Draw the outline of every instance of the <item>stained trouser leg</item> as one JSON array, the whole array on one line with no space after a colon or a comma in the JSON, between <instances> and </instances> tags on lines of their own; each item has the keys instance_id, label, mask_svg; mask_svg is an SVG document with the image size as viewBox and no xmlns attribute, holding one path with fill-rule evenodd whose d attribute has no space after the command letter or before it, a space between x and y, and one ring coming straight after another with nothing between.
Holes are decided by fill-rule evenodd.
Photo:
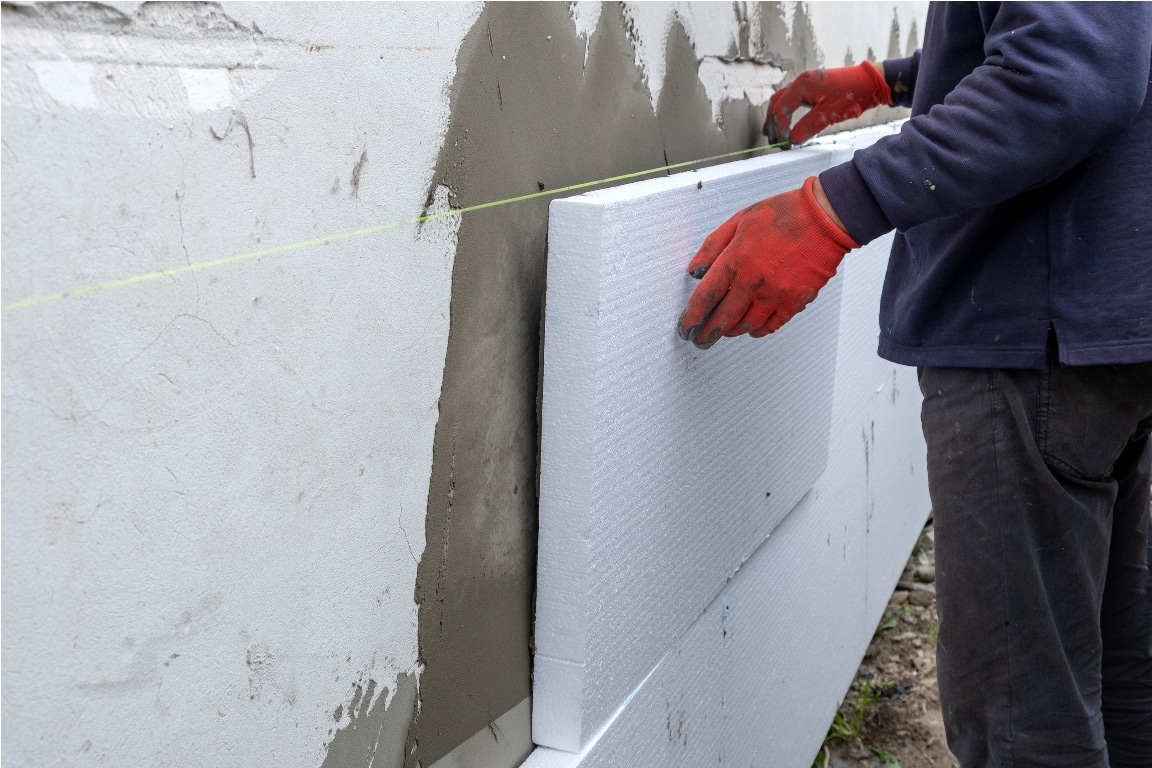
<instances>
[{"instance_id":1,"label":"stained trouser leg","mask_svg":"<svg viewBox=\"0 0 1152 768\"><path fill-rule=\"evenodd\" d=\"M938 654L941 701L950 746L965 768L992 766L1109 766L1101 712L1101 611L1112 541L1113 508L1120 488L1111 468L1138 425L1140 409L1152 408L1152 367L1128 368L1136 376L1117 377L1053 366L1047 371L930 368L921 370L924 433L928 444L929 482L935 517L940 628Z\"/></svg>"},{"instance_id":2,"label":"stained trouser leg","mask_svg":"<svg viewBox=\"0 0 1152 768\"><path fill-rule=\"evenodd\" d=\"M1113 536L1101 618L1103 646L1103 714L1111 768L1147 768L1152 765L1152 578L1149 567L1152 562L1152 539L1149 535L1150 507L1150 487L1152 483L1152 440L1146 434L1152 427L1150 422L1125 451L1113 470L1120 488L1114 514Z\"/></svg>"}]
</instances>

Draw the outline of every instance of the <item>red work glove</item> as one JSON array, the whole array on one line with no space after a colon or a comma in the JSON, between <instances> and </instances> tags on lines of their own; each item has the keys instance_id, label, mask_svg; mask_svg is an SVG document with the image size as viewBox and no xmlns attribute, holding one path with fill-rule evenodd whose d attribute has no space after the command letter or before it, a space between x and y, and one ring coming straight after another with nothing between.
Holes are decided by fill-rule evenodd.
<instances>
[{"instance_id":1,"label":"red work glove","mask_svg":"<svg viewBox=\"0 0 1152 768\"><path fill-rule=\"evenodd\" d=\"M774 93L770 99L764 130L770 144L789 142L796 144L802 143L830 124L858 117L865 111L880 105L891 105L893 101L891 91L880 68L868 60L856 66L804 71L788 85ZM810 112L798 121L795 127L790 128L793 112L802 105L811 107Z\"/></svg>"},{"instance_id":2,"label":"red work glove","mask_svg":"<svg viewBox=\"0 0 1152 768\"><path fill-rule=\"evenodd\" d=\"M777 330L816 298L818 291L830 280L846 253L860 245L829 218L812 193L816 177L809 177L800 189L770 197L736 213L707 237L687 269L697 279L703 278L693 292L678 323L678 334L706 350L722 336L737 336L747 332L756 339Z\"/></svg>"}]
</instances>

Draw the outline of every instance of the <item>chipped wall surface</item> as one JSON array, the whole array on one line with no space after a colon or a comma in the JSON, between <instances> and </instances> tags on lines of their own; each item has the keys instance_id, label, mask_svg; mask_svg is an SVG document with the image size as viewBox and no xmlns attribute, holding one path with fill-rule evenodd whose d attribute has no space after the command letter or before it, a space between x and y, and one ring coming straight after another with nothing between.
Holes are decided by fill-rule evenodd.
<instances>
[{"instance_id":1,"label":"chipped wall surface","mask_svg":"<svg viewBox=\"0 0 1152 768\"><path fill-rule=\"evenodd\" d=\"M3 303L71 292L75 295L3 311L3 758L6 765L469 765L473 755L512 766L527 753L536 521L537 405L548 198L369 232L361 230L465 206L750 147L760 140L761 99L801 68L905 50L925 4L271 4L121 3L4 4L2 34Z\"/></svg>"}]
</instances>

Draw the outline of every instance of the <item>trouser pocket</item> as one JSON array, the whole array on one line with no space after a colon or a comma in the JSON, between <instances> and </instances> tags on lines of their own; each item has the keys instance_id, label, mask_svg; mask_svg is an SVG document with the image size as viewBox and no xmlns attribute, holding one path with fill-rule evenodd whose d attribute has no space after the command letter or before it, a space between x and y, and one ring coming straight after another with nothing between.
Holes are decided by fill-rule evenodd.
<instances>
[{"instance_id":1,"label":"trouser pocket","mask_svg":"<svg viewBox=\"0 0 1152 768\"><path fill-rule=\"evenodd\" d=\"M1049 465L1077 478L1091 480L1108 478L1112 473L1115 463L1127 446L1147 433L1147 421L1152 415L1152 363L1129 365L1074 367L1053 365L1041 375L1037 434L1039 451Z\"/></svg>"}]
</instances>

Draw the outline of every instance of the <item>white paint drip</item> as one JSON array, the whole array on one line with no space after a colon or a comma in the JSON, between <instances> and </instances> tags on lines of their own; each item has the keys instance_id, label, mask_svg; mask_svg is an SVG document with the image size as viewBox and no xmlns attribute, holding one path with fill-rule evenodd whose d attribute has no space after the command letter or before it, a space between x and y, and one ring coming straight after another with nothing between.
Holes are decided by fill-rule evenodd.
<instances>
[{"instance_id":1,"label":"white paint drip","mask_svg":"<svg viewBox=\"0 0 1152 768\"><path fill-rule=\"evenodd\" d=\"M725 56L730 54L738 42L740 30L738 16L731 8L727 9L722 21L718 20L714 8L709 4L677 3L676 8L677 17L681 22L699 57L710 55Z\"/></svg>"},{"instance_id":2,"label":"white paint drip","mask_svg":"<svg viewBox=\"0 0 1152 768\"><path fill-rule=\"evenodd\" d=\"M653 112L657 111L661 92L666 72L665 51L668 34L676 11L674 6L661 3L624 3L623 13L635 47L635 61L641 70L643 79L649 89Z\"/></svg>"},{"instance_id":3,"label":"white paint drip","mask_svg":"<svg viewBox=\"0 0 1152 768\"><path fill-rule=\"evenodd\" d=\"M748 61L726 63L717 57L706 57L700 61L697 75L711 103L713 120L720 121L722 102L746 98L754 105L764 105L775 90L774 86L782 81L786 73L777 67Z\"/></svg>"},{"instance_id":4,"label":"white paint drip","mask_svg":"<svg viewBox=\"0 0 1152 768\"><path fill-rule=\"evenodd\" d=\"M207 112L230 106L232 102L231 89L227 69L197 69L179 68L178 73L186 91L190 110L194 112Z\"/></svg>"},{"instance_id":5,"label":"white paint drip","mask_svg":"<svg viewBox=\"0 0 1152 768\"><path fill-rule=\"evenodd\" d=\"M667 39L673 22L679 19L692 44L699 62L698 78L704 87L711 103L713 120L719 122L724 101L746 98L754 104L765 104L777 85L783 80L786 72L776 67L749 62L724 63L722 59L731 56L739 41L742 26L759 17L748 8L745 21L736 13L731 13L719 24L710 6L700 6L689 3L664 4L652 3L625 4L624 13L631 30L636 52L636 61L649 88L654 112L657 108L666 72ZM757 35L751 35L754 43Z\"/></svg>"},{"instance_id":6,"label":"white paint drip","mask_svg":"<svg viewBox=\"0 0 1152 768\"><path fill-rule=\"evenodd\" d=\"M585 38L585 50L584 65L586 68L590 44L590 39L598 24L601 14L602 6L600 2L594 2L590 0L583 0L570 3L569 12L575 24L577 34Z\"/></svg>"},{"instance_id":7,"label":"white paint drip","mask_svg":"<svg viewBox=\"0 0 1152 768\"><path fill-rule=\"evenodd\" d=\"M864 61L870 48L877 61L887 58L889 41L894 15L900 28L898 44L901 56L912 53L907 48L909 34L914 24L923 31L928 3L903 1L890 4L826 3L807 3L806 8L817 42L821 45L827 66L840 66L844 63L846 54L851 52L854 62ZM793 3L787 3L788 28L792 30L795 7Z\"/></svg>"},{"instance_id":8,"label":"white paint drip","mask_svg":"<svg viewBox=\"0 0 1152 768\"><path fill-rule=\"evenodd\" d=\"M61 106L73 109L95 109L100 105L92 88L93 65L88 63L67 61L35 61L29 63L44 91Z\"/></svg>"}]
</instances>

